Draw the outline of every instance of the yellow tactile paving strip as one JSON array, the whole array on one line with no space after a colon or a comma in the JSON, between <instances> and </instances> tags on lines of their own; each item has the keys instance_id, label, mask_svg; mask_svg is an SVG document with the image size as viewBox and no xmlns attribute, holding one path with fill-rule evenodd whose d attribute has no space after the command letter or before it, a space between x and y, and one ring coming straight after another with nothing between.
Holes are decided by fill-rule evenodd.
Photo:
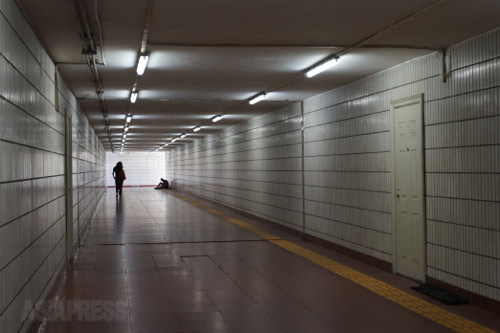
<instances>
[{"instance_id":1,"label":"yellow tactile paving strip","mask_svg":"<svg viewBox=\"0 0 500 333\"><path fill-rule=\"evenodd\" d=\"M189 203L230 223L253 233L261 237L271 243L308 260L373 292L407 309L433 321L456 332L494 332L493 330L443 309L437 306L394 287L388 284L360 272L338 263L331 259L278 237L240 220L225 214L215 209L177 193L169 192L171 194L180 199Z\"/></svg>"}]
</instances>

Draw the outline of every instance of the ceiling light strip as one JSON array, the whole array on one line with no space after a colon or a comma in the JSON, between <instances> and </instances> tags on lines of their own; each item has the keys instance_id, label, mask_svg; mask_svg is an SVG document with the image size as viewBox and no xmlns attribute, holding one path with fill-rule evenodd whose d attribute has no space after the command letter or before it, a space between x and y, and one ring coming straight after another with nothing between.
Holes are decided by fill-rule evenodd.
<instances>
[{"instance_id":1,"label":"ceiling light strip","mask_svg":"<svg viewBox=\"0 0 500 333\"><path fill-rule=\"evenodd\" d=\"M253 97L249 100L249 104L252 105L253 105L265 99L267 95L266 93L259 93L259 94Z\"/></svg>"},{"instance_id":2,"label":"ceiling light strip","mask_svg":"<svg viewBox=\"0 0 500 333\"><path fill-rule=\"evenodd\" d=\"M136 103L138 96L138 92L136 91L132 91L130 97L130 102L132 103Z\"/></svg>"},{"instance_id":3,"label":"ceiling light strip","mask_svg":"<svg viewBox=\"0 0 500 333\"><path fill-rule=\"evenodd\" d=\"M316 65L312 68L306 72L305 76L308 78L311 78L321 73L321 72L325 71L329 69L338 63L340 57L334 56Z\"/></svg>"},{"instance_id":4,"label":"ceiling light strip","mask_svg":"<svg viewBox=\"0 0 500 333\"><path fill-rule=\"evenodd\" d=\"M223 117L223 115L217 115L215 116L211 119L213 123L220 121Z\"/></svg>"},{"instance_id":5,"label":"ceiling light strip","mask_svg":"<svg viewBox=\"0 0 500 333\"><path fill-rule=\"evenodd\" d=\"M141 76L143 75L147 66L148 60L149 60L149 56L144 54L140 56L139 59L136 72L137 72L138 75Z\"/></svg>"}]
</instances>

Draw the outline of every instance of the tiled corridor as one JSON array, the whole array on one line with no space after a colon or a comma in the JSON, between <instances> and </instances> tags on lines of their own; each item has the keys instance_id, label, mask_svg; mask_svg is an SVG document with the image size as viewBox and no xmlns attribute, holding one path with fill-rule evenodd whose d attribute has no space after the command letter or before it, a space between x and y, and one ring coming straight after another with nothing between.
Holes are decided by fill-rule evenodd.
<instances>
[{"instance_id":1,"label":"tiled corridor","mask_svg":"<svg viewBox=\"0 0 500 333\"><path fill-rule=\"evenodd\" d=\"M166 191L155 191L149 188L125 189L122 200L116 200L113 191L108 190L87 235L81 239L82 246L71 270L58 286L54 300L74 305L73 312L50 318L40 327L41 332L246 332L444 332L448 329L368 290L264 239L255 233L239 227ZM439 303L419 296L410 289L415 283L304 241L299 238L239 215L230 210L204 202L204 205L212 207L262 230L336 261L441 307ZM499 317L470 305L445 309L487 327L500 331ZM96 311L82 311L82 305L96 303ZM106 312L110 317L103 316L103 304L108 304Z\"/></svg>"}]
</instances>

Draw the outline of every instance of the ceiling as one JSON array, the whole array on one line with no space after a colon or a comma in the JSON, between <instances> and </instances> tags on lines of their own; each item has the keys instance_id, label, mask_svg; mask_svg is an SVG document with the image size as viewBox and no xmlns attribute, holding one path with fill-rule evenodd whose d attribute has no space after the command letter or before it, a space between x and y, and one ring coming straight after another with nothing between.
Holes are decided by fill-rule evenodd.
<instances>
[{"instance_id":1,"label":"ceiling","mask_svg":"<svg viewBox=\"0 0 500 333\"><path fill-rule=\"evenodd\" d=\"M80 104L107 150L121 151L126 114L131 113L133 118L123 147L125 151L152 151L184 133L189 136L168 146L175 147L224 128L370 75L408 60L448 46L500 26L500 0L386 0L382 1L364 0L259 0L245 1L223 0L51 0L18 0L38 36L56 64L61 75L79 100ZM82 17L86 20L96 46L95 60L107 116L103 118L103 113L86 55L82 54ZM310 80L303 75L307 69L333 55L341 55L338 65ZM143 76L136 75L136 69L142 42L150 60ZM248 99L261 92L268 92L267 99L257 104L249 106ZM139 95L137 102L132 104L129 99L134 83ZM220 121L212 124L211 117L221 114L225 117ZM198 133L191 132L194 126L203 126Z\"/></svg>"}]
</instances>

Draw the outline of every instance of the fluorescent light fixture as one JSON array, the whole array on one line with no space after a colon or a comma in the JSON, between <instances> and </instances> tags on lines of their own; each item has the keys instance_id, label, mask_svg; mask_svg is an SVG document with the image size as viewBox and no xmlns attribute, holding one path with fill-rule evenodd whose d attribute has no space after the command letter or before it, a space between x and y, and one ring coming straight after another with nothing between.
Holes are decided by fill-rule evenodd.
<instances>
[{"instance_id":1,"label":"fluorescent light fixture","mask_svg":"<svg viewBox=\"0 0 500 333\"><path fill-rule=\"evenodd\" d=\"M175 138L170 141L175 142L178 140L179 140L179 138Z\"/></svg>"},{"instance_id":2,"label":"fluorescent light fixture","mask_svg":"<svg viewBox=\"0 0 500 333\"><path fill-rule=\"evenodd\" d=\"M306 73L306 78L311 78L324 71L332 67L338 63L339 57L335 56L326 60L315 66Z\"/></svg>"},{"instance_id":3,"label":"fluorescent light fixture","mask_svg":"<svg viewBox=\"0 0 500 333\"><path fill-rule=\"evenodd\" d=\"M131 96L130 94L130 99L131 103L135 103L138 97L138 92L136 91L132 91Z\"/></svg>"},{"instance_id":4,"label":"fluorescent light fixture","mask_svg":"<svg viewBox=\"0 0 500 333\"><path fill-rule=\"evenodd\" d=\"M137 74L139 75L143 75L145 71L149 58L149 56L145 55L141 55L139 59L138 65L137 68Z\"/></svg>"},{"instance_id":5,"label":"fluorescent light fixture","mask_svg":"<svg viewBox=\"0 0 500 333\"><path fill-rule=\"evenodd\" d=\"M182 134L181 134L180 138L184 138L188 135L184 133Z\"/></svg>"},{"instance_id":6,"label":"fluorescent light fixture","mask_svg":"<svg viewBox=\"0 0 500 333\"><path fill-rule=\"evenodd\" d=\"M124 130L126 133L129 129L129 127L127 126L125 126Z\"/></svg>"},{"instance_id":7,"label":"fluorescent light fixture","mask_svg":"<svg viewBox=\"0 0 500 333\"><path fill-rule=\"evenodd\" d=\"M212 122L215 122L213 123L217 122L222 119L223 116L221 115L217 115L212 118Z\"/></svg>"},{"instance_id":8,"label":"fluorescent light fixture","mask_svg":"<svg viewBox=\"0 0 500 333\"><path fill-rule=\"evenodd\" d=\"M267 94L265 93L261 93L257 95L249 100L249 104L252 105L253 105L261 101L266 98Z\"/></svg>"},{"instance_id":9,"label":"fluorescent light fixture","mask_svg":"<svg viewBox=\"0 0 500 333\"><path fill-rule=\"evenodd\" d=\"M201 130L201 127L199 126L197 126L193 128L193 132L197 132Z\"/></svg>"},{"instance_id":10,"label":"fluorescent light fixture","mask_svg":"<svg viewBox=\"0 0 500 333\"><path fill-rule=\"evenodd\" d=\"M132 119L132 115L128 115L126 118L126 123L130 123Z\"/></svg>"}]
</instances>

